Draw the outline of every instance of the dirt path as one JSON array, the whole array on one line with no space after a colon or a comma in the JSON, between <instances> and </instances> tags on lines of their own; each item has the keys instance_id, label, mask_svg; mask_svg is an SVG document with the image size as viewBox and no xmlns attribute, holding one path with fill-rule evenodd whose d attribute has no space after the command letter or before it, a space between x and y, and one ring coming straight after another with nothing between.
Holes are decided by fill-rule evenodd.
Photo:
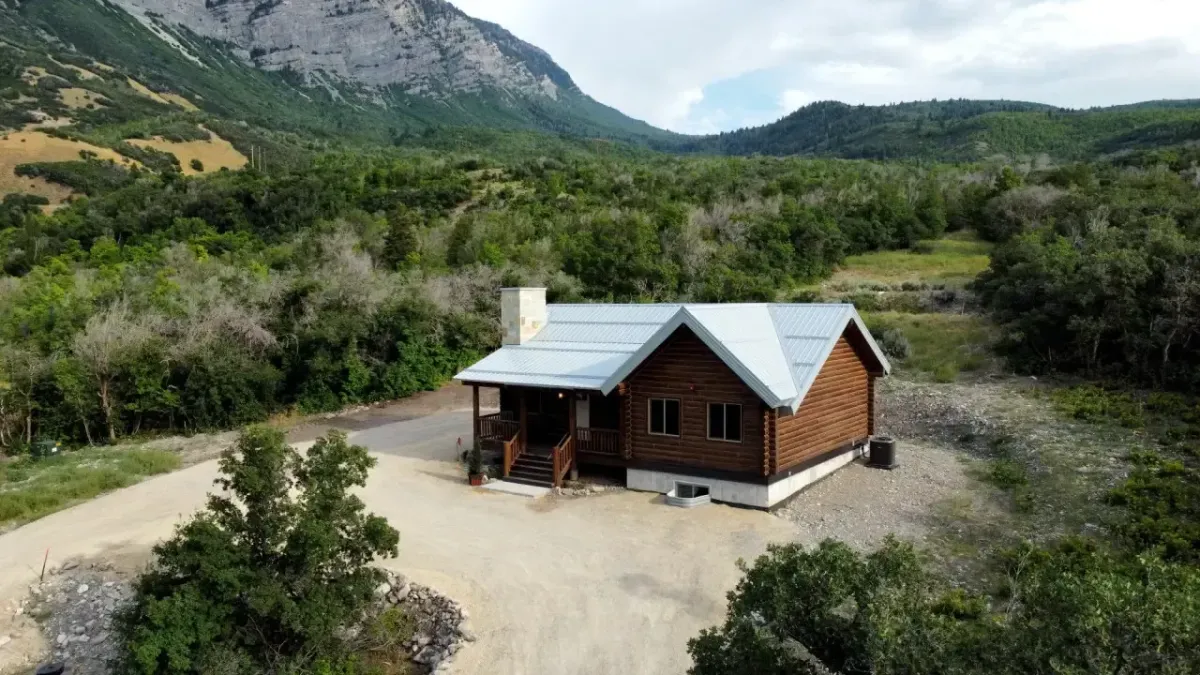
<instances>
[{"instance_id":1,"label":"dirt path","mask_svg":"<svg viewBox=\"0 0 1200 675\"><path fill-rule=\"evenodd\" d=\"M583 499L534 501L465 487L457 465L442 460L453 458L455 438L470 431L469 413L436 415L377 427L351 438L378 452L379 463L363 496L370 509L388 518L401 533L400 558L383 563L452 596L469 609L479 641L458 654L451 673L682 673L687 669L686 641L724 616L724 595L739 577L734 560L762 553L768 542L790 540L796 532L788 522L760 512L718 506L690 511L663 507L656 496L628 491ZM51 564L75 556L101 556L131 564L145 560L150 546L201 505L218 470L211 461L119 491L45 518L0 537L0 609L19 596L36 574L46 547L51 549ZM7 629L8 615L0 618L0 635Z\"/></svg>"}]
</instances>

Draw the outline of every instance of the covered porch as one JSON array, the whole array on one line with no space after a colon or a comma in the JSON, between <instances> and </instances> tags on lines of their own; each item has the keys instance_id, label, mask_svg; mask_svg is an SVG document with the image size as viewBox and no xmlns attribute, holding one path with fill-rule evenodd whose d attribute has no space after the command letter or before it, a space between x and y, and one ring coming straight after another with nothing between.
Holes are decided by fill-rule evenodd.
<instances>
[{"instance_id":1,"label":"covered porch","mask_svg":"<svg viewBox=\"0 0 1200 675\"><path fill-rule=\"evenodd\" d=\"M624 416L623 399L616 391L606 397L598 392L518 386L470 384L473 388L474 413L473 420L474 440L482 448L497 451L501 454L503 477L515 481L560 487L569 474L581 464L622 465L627 457L621 431ZM500 412L485 415L480 413L479 390L483 386L494 386L499 389Z\"/></svg>"}]
</instances>

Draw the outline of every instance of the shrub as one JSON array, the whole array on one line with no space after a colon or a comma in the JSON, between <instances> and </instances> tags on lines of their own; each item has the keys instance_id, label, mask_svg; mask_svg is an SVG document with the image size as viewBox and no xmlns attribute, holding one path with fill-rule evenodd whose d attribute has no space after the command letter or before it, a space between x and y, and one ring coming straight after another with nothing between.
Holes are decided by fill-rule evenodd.
<instances>
[{"instance_id":1,"label":"shrub","mask_svg":"<svg viewBox=\"0 0 1200 675\"><path fill-rule=\"evenodd\" d=\"M890 360L903 361L909 358L912 352L911 343L899 329L889 327L884 329L874 336L878 345Z\"/></svg>"},{"instance_id":2,"label":"shrub","mask_svg":"<svg viewBox=\"0 0 1200 675\"><path fill-rule=\"evenodd\" d=\"M1151 556L1127 559L1112 555L1085 540L1070 540L1045 550L1028 545L1009 553L1005 562L1009 585L1002 599L975 595L951 587L926 571L911 546L890 539L867 556L829 539L810 551L797 544L773 546L751 566L739 563L745 575L732 593L724 625L704 631L687 645L694 662L689 675L812 675L830 672L867 675L935 675L1057 673L1195 674L1200 653L1200 571L1191 566L1165 563Z\"/></svg>"},{"instance_id":3,"label":"shrub","mask_svg":"<svg viewBox=\"0 0 1200 675\"><path fill-rule=\"evenodd\" d=\"M467 453L467 467L468 475L474 476L483 474L483 458L481 448L477 441Z\"/></svg>"},{"instance_id":4,"label":"shrub","mask_svg":"<svg viewBox=\"0 0 1200 675\"><path fill-rule=\"evenodd\" d=\"M1002 459L991 462L987 474L987 480L995 486L1005 489L1013 489L1028 484L1028 476L1025 466L1018 461L1010 459Z\"/></svg>"},{"instance_id":5,"label":"shrub","mask_svg":"<svg viewBox=\"0 0 1200 675\"><path fill-rule=\"evenodd\" d=\"M195 158L190 161L190 167L194 170L198 172L204 172L204 166L200 159Z\"/></svg>"},{"instance_id":6,"label":"shrub","mask_svg":"<svg viewBox=\"0 0 1200 675\"><path fill-rule=\"evenodd\" d=\"M959 374L959 370L958 366L952 363L944 363L936 368L933 373L933 377L936 382L943 383L951 383L956 381Z\"/></svg>"},{"instance_id":7,"label":"shrub","mask_svg":"<svg viewBox=\"0 0 1200 675\"><path fill-rule=\"evenodd\" d=\"M407 675L413 672L410 654L404 645L413 637L417 629L417 623L413 618L398 607L390 607L368 619L356 643L356 651L362 653L363 664L371 675Z\"/></svg>"},{"instance_id":8,"label":"shrub","mask_svg":"<svg viewBox=\"0 0 1200 675\"><path fill-rule=\"evenodd\" d=\"M1136 550L1154 550L1171 559L1194 563L1200 562L1200 470L1179 460L1165 458L1155 453L1139 453L1132 457L1135 469L1124 483L1109 494L1108 503L1125 507L1127 515L1116 528L1117 535Z\"/></svg>"},{"instance_id":9,"label":"shrub","mask_svg":"<svg viewBox=\"0 0 1200 675\"><path fill-rule=\"evenodd\" d=\"M1088 422L1115 422L1127 428L1142 428L1145 424L1142 405L1127 392L1114 392L1092 384L1083 385L1053 390L1050 394L1051 399L1057 409L1071 417Z\"/></svg>"},{"instance_id":10,"label":"shrub","mask_svg":"<svg viewBox=\"0 0 1200 675\"><path fill-rule=\"evenodd\" d=\"M134 604L118 617L116 631L121 641L117 672L142 675L197 673L297 673L319 667L337 671L356 661L345 629L359 626L366 619L383 572L369 566L376 555L396 556L398 535L383 518L364 513L364 505L350 490L364 485L373 460L362 447L348 445L344 434L336 431L321 439L302 457L286 443L280 431L258 427L248 429L221 458L222 477L216 483L233 496L210 496L207 508L181 527L171 539L156 546L154 564L136 581Z\"/></svg>"}]
</instances>

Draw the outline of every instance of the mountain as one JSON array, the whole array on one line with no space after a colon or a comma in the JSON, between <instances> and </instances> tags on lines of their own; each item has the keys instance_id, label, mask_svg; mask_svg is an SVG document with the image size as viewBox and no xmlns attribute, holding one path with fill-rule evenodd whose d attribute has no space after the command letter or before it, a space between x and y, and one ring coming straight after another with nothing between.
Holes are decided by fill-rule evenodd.
<instances>
[{"instance_id":1,"label":"mountain","mask_svg":"<svg viewBox=\"0 0 1200 675\"><path fill-rule=\"evenodd\" d=\"M654 143L661 150L736 155L805 155L878 159L925 159L943 161L974 161L997 155L1013 157L1046 154L1058 159L1085 159L1119 151L1177 144L1200 140L1200 100L1159 101L1084 110L1070 110L1028 101L960 100L915 102L881 106L850 105L832 101L812 103L771 124L717 135Z\"/></svg>"},{"instance_id":2,"label":"mountain","mask_svg":"<svg viewBox=\"0 0 1200 675\"><path fill-rule=\"evenodd\" d=\"M289 124L309 117L302 129L374 137L401 135L443 125L479 125L499 128L528 129L631 140L664 139L673 135L623 115L587 96L549 55L495 24L475 19L441 0L119 0L7 0L15 5L9 24L26 23L70 52L136 71L149 87L196 92L204 111L270 124L262 109L277 101L292 109L299 98L311 111L287 110L282 117ZM231 101L242 84L254 82L247 98Z\"/></svg>"}]
</instances>

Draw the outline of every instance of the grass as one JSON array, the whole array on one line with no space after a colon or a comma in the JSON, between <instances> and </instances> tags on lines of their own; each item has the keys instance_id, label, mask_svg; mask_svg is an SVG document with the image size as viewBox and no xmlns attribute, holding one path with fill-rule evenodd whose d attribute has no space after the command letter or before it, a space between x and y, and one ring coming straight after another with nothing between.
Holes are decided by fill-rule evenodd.
<instances>
[{"instance_id":1,"label":"grass","mask_svg":"<svg viewBox=\"0 0 1200 675\"><path fill-rule=\"evenodd\" d=\"M176 454L159 450L107 448L95 448L65 453L38 461L25 457L0 462L0 527L29 522L110 491L131 485L146 477L169 472L180 466L180 458Z\"/></svg>"},{"instance_id":2,"label":"grass","mask_svg":"<svg viewBox=\"0 0 1200 675\"><path fill-rule=\"evenodd\" d=\"M413 617L397 607L390 607L368 621L358 641L365 672L375 675L410 675L415 672L409 652L402 645L414 636L418 627Z\"/></svg>"},{"instance_id":3,"label":"grass","mask_svg":"<svg viewBox=\"0 0 1200 675\"><path fill-rule=\"evenodd\" d=\"M147 140L133 139L126 141L135 146L152 149L173 154L178 159L184 175L193 175L206 172L216 171L222 168L239 169L248 164L248 159L234 148L228 141L215 134L208 140L196 140L181 142L171 142L158 137ZM198 171L192 165L193 160L199 160L203 169Z\"/></svg>"},{"instance_id":4,"label":"grass","mask_svg":"<svg viewBox=\"0 0 1200 675\"><path fill-rule=\"evenodd\" d=\"M20 192L45 196L53 203L63 201L73 192L70 188L53 184L39 178L21 178L15 174L14 169L21 164L45 162L60 162L81 160L80 151L93 152L98 160L112 160L120 165L128 166L134 163L110 149L90 144L67 140L35 131L8 132L0 137L0 196L11 193Z\"/></svg>"},{"instance_id":5,"label":"grass","mask_svg":"<svg viewBox=\"0 0 1200 675\"><path fill-rule=\"evenodd\" d=\"M90 105L95 106L104 106L104 100L101 95L87 89L75 87L58 89L58 94L62 103L69 108L74 109L85 108Z\"/></svg>"},{"instance_id":6,"label":"grass","mask_svg":"<svg viewBox=\"0 0 1200 675\"><path fill-rule=\"evenodd\" d=\"M992 359L989 347L992 335L990 324L980 316L965 314L912 314L895 312L864 313L864 318L872 332L877 335L890 327L901 332L911 345L911 355L895 365L903 370L925 374L940 382L954 382L961 372L977 371L987 366Z\"/></svg>"},{"instance_id":7,"label":"grass","mask_svg":"<svg viewBox=\"0 0 1200 675\"><path fill-rule=\"evenodd\" d=\"M1136 400L1130 392L1108 390L1093 384L1082 385L1051 390L1048 395L1055 408L1066 415L1079 420L1096 423L1105 422L1114 422L1128 428L1137 429L1145 426L1143 402Z\"/></svg>"},{"instance_id":8,"label":"grass","mask_svg":"<svg viewBox=\"0 0 1200 675\"><path fill-rule=\"evenodd\" d=\"M1036 500L1035 493L1030 485L1031 481L1028 464L1017 447L1016 438L1006 435L1001 435L991 439L988 445L990 457L983 463L982 467L976 469L976 477L986 483L990 484L1011 495L1016 509L1021 512L1029 512L1034 508Z\"/></svg>"},{"instance_id":9,"label":"grass","mask_svg":"<svg viewBox=\"0 0 1200 675\"><path fill-rule=\"evenodd\" d=\"M826 284L835 288L886 286L890 288L906 284L917 285L929 285L961 288L989 266L990 244L974 238L972 234L961 232L952 234L940 240L921 242L911 250L882 251L848 257L845 262Z\"/></svg>"}]
</instances>

